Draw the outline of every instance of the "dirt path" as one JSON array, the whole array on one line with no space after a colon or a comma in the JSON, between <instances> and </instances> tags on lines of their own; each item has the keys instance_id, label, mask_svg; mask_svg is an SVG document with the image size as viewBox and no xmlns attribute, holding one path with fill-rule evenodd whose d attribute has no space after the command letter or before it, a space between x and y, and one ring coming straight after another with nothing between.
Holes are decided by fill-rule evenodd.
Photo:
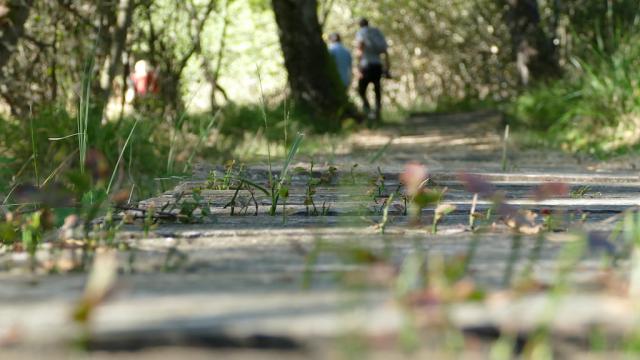
<instances>
[{"instance_id":1,"label":"dirt path","mask_svg":"<svg viewBox=\"0 0 640 360\"><path fill-rule=\"evenodd\" d=\"M629 265L623 256L613 268L604 263L602 253L623 251L622 245L601 240L616 227L616 215L640 203L640 179L634 169L634 159L605 163L584 160L553 151L519 149L515 144L508 144L507 171L503 171L502 119L493 112L434 116L414 116L401 126L352 135L347 144L316 159L316 170L310 175L293 170L286 208L278 206L276 216L268 216L271 199L259 191L223 189L224 169L205 166L195 172L194 179L156 198L142 202L138 207L162 209L170 218L183 211L183 222L167 221L144 232L141 219L124 227L117 237L128 246L116 254L119 269L112 296L97 308L88 329L73 323L70 315L85 288L85 274L34 275L25 270L27 259L15 254L0 252L0 344L16 344L6 354L18 357L48 352L49 357L75 355L66 344L85 337L85 346L97 356L130 356L132 350L148 358L185 356L290 357L315 357L358 356L373 350L381 359L402 355L399 336L408 328L441 329L424 338L418 329L413 334L427 344L440 344L421 355L434 355L433 351L483 354L500 334L513 334L516 345L541 326L549 327L557 353L579 353L595 327L617 340L632 330L638 319L632 300L625 296ZM541 226L544 213L558 214L558 222L549 233L516 236L498 217L477 220L475 233L469 226L471 208L484 215L493 207L491 201L481 198L476 204L459 177L459 172L479 173L505 195L509 204L538 215L531 225ZM384 219L385 201L399 186L398 177L408 162L420 162L428 167L433 188L448 188L441 203L455 207L440 223L437 234L432 232L434 206L428 206L421 211L422 226L415 226L405 212L403 199L397 194ZM570 192L561 197L537 201L531 197L538 184L558 181L568 185ZM589 251L573 260L569 245L590 229ZM441 346L448 333L440 331L445 323L460 331L464 346ZM257 164L246 171L246 181L266 185L266 165ZM39 255L42 261L68 262L71 254L52 255L44 249ZM452 281L446 273L463 264L466 276ZM311 179L318 179L312 206L306 195ZM554 297L559 279L573 289ZM482 301L472 301L471 293L486 293ZM200 204L193 212L181 205L190 202ZM295 166L308 169L309 164L301 157ZM211 183L211 170L218 171L218 182ZM426 261L426 271L420 271L420 261ZM561 271L569 261L572 272ZM172 346L164 353L158 346Z\"/></svg>"}]
</instances>

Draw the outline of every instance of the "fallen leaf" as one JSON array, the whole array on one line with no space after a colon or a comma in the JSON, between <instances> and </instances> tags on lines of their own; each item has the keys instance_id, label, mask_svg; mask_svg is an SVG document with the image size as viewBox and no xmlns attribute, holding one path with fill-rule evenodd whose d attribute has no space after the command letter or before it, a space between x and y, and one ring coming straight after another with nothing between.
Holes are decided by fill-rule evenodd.
<instances>
[{"instance_id":1,"label":"fallen leaf","mask_svg":"<svg viewBox=\"0 0 640 360\"><path fill-rule=\"evenodd\" d=\"M405 167L404 171L399 177L400 182L405 186L408 195L411 196L417 195L428 176L427 168L425 166L418 163L408 163Z\"/></svg>"},{"instance_id":2,"label":"fallen leaf","mask_svg":"<svg viewBox=\"0 0 640 360\"><path fill-rule=\"evenodd\" d=\"M533 196L536 201L540 201L551 198L556 197L564 197L568 195L570 190L569 186L565 183L557 182L548 182L542 184L535 188L533 192Z\"/></svg>"},{"instance_id":3,"label":"fallen leaf","mask_svg":"<svg viewBox=\"0 0 640 360\"><path fill-rule=\"evenodd\" d=\"M496 191L494 185L483 179L480 175L474 174L464 173L460 173L457 177L464 185L465 189L469 192L485 197L489 197L493 196Z\"/></svg>"}]
</instances>

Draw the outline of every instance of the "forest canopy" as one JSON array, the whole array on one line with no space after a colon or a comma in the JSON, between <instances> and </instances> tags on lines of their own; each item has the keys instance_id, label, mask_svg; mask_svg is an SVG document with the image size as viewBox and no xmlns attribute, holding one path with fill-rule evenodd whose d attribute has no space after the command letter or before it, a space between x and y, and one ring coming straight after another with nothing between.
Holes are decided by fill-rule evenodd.
<instances>
[{"instance_id":1,"label":"forest canopy","mask_svg":"<svg viewBox=\"0 0 640 360\"><path fill-rule=\"evenodd\" d=\"M258 102L259 96L258 71L264 92L278 100L284 99L286 76L273 11L269 1L243 0L190 0L186 1L150 0L86 1L49 0L35 1L3 0L3 26L14 30L3 32L1 97L14 115L24 115L28 108L57 102L73 109L82 77L90 75L95 100L120 96L128 74L137 60L146 59L159 73L162 100L169 110L189 107L189 111L199 111L230 102ZM572 57L579 57L597 47L609 53L614 52L624 34L634 31L638 5L633 1L597 1L525 0L383 1L320 0L315 4L323 33L340 31L348 45L352 45L358 17L365 16L384 31L390 41L395 77L388 85L387 97L391 103L406 107L468 98L502 100L512 98L521 88L522 63L518 64L518 53L537 53L536 59L529 59L529 77L538 80L571 66ZM87 74L88 61L92 65Z\"/></svg>"}]
</instances>

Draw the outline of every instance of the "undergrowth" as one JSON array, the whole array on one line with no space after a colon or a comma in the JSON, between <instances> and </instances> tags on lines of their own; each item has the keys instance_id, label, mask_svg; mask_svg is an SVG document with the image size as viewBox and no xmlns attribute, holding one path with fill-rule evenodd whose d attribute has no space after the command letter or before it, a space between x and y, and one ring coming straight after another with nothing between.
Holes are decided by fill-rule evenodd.
<instances>
[{"instance_id":1,"label":"undergrowth","mask_svg":"<svg viewBox=\"0 0 640 360\"><path fill-rule=\"evenodd\" d=\"M508 112L517 124L546 138L548 143L571 152L583 152L602 157L613 155L637 149L640 138L640 49L637 45L640 35L636 34L621 36L615 40L617 45L613 51L594 45L586 49L581 56L572 58L564 78L539 84L518 97L508 108Z\"/></svg>"}]
</instances>

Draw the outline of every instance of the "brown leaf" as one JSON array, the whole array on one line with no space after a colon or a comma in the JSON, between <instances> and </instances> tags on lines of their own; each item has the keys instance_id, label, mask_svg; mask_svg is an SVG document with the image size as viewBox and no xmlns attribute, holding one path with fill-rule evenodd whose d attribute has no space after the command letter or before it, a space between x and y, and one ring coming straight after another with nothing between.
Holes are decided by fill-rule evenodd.
<instances>
[{"instance_id":1,"label":"brown leaf","mask_svg":"<svg viewBox=\"0 0 640 360\"><path fill-rule=\"evenodd\" d=\"M422 185L428 176L427 168L425 166L418 163L408 163L405 167L404 171L399 177L400 182L405 186L408 195L412 196L418 193Z\"/></svg>"},{"instance_id":2,"label":"brown leaf","mask_svg":"<svg viewBox=\"0 0 640 360\"><path fill-rule=\"evenodd\" d=\"M489 197L493 196L496 191L494 185L483 179L480 175L467 173L461 173L457 176L459 181L463 183L467 191L472 193L476 193L484 197Z\"/></svg>"},{"instance_id":3,"label":"brown leaf","mask_svg":"<svg viewBox=\"0 0 640 360\"><path fill-rule=\"evenodd\" d=\"M435 213L436 221L440 220L445 216L456 210L456 206L452 204L441 204L435 209Z\"/></svg>"},{"instance_id":4,"label":"brown leaf","mask_svg":"<svg viewBox=\"0 0 640 360\"><path fill-rule=\"evenodd\" d=\"M74 205L73 197L61 184L53 183L43 188L39 188L31 184L22 184L16 187L12 196L15 201L19 203L35 203L51 207L68 207Z\"/></svg>"},{"instance_id":5,"label":"brown leaf","mask_svg":"<svg viewBox=\"0 0 640 360\"><path fill-rule=\"evenodd\" d=\"M90 149L87 153L85 163L86 168L91 171L92 176L95 181L106 180L109 175L110 171L109 163L103 153L98 150L94 149Z\"/></svg>"},{"instance_id":6,"label":"brown leaf","mask_svg":"<svg viewBox=\"0 0 640 360\"><path fill-rule=\"evenodd\" d=\"M557 182L548 182L540 185L533 191L533 195L536 201L540 201L551 198L556 197L566 197L569 193L569 185L565 183Z\"/></svg>"},{"instance_id":7,"label":"brown leaf","mask_svg":"<svg viewBox=\"0 0 640 360\"><path fill-rule=\"evenodd\" d=\"M117 205L123 205L127 203L129 199L130 195L129 191L123 189L112 196L111 201Z\"/></svg>"},{"instance_id":8,"label":"brown leaf","mask_svg":"<svg viewBox=\"0 0 640 360\"><path fill-rule=\"evenodd\" d=\"M535 223L536 214L530 211L519 211L514 214L510 216L504 218L504 221L507 226L523 234L530 235L537 234L542 230L542 226Z\"/></svg>"}]
</instances>

